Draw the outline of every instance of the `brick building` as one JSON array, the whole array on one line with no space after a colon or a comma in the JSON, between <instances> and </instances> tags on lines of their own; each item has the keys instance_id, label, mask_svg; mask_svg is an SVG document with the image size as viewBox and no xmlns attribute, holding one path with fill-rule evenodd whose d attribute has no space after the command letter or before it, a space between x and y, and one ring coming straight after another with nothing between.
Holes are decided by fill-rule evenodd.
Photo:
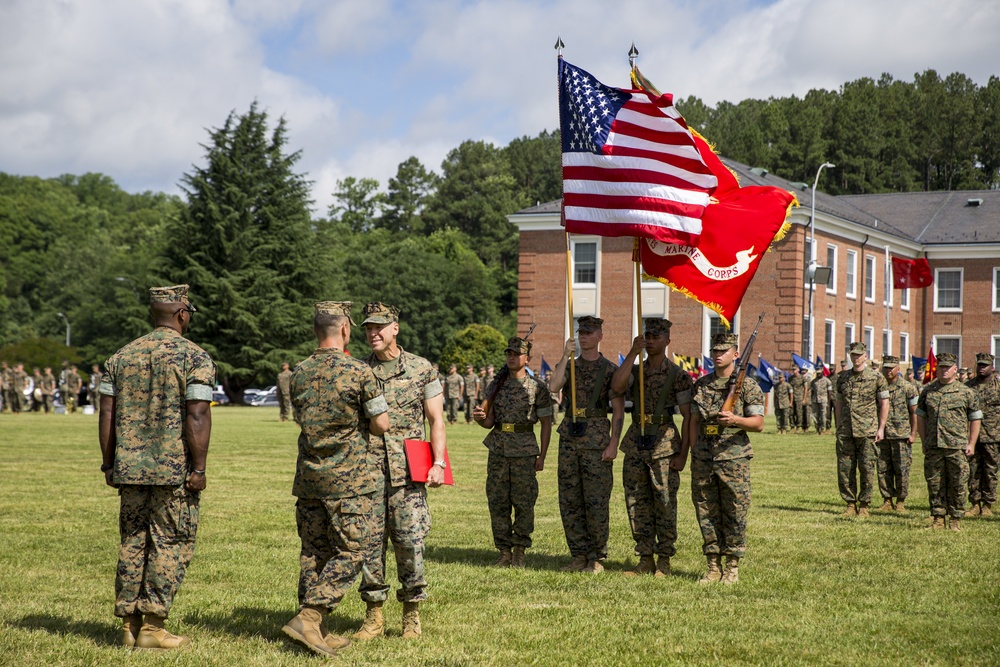
<instances>
[{"instance_id":1,"label":"brick building","mask_svg":"<svg viewBox=\"0 0 1000 667\"><path fill-rule=\"evenodd\" d=\"M1000 191L906 193L848 196L833 196L817 191L815 206L815 252L819 266L832 268L828 283L814 285L812 350L808 340L809 284L804 276L808 258L811 185L786 181L764 171L724 159L738 175L742 185L771 185L795 192L801 205L791 211L792 230L765 255L733 325L744 341L763 310L767 313L755 348L769 361L788 371L792 352L834 364L847 357L847 345L855 339L868 343L873 355L925 356L929 348L957 353L961 365L975 365L975 353L988 350L1000 356ZM533 206L508 217L520 230L518 330L537 322L532 366L538 368L542 355L554 366L571 331L566 318L566 237L560 224L560 201ZM573 235L570 240L574 261L574 316L595 315L605 318L603 353L612 360L627 352L637 331L633 290L635 270L631 258L632 239ZM642 283L643 316L668 317L674 324L669 352L700 357L707 353L710 336L722 326L714 313L657 282ZM886 269L886 247L893 256L908 258L927 257L934 274L934 285L925 289L893 290Z\"/></svg>"}]
</instances>

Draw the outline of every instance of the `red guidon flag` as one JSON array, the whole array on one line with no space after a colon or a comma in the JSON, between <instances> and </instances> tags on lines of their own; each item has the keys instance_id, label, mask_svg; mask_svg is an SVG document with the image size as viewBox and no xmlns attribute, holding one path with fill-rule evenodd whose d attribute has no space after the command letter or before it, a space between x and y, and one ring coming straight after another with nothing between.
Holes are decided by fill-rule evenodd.
<instances>
[{"instance_id":1,"label":"red guidon flag","mask_svg":"<svg viewBox=\"0 0 1000 667\"><path fill-rule=\"evenodd\" d=\"M893 275L893 287L897 289L914 288L926 288L933 283L932 273L927 259L921 258L910 260L893 256L891 259Z\"/></svg>"},{"instance_id":2,"label":"red guidon flag","mask_svg":"<svg viewBox=\"0 0 1000 667\"><path fill-rule=\"evenodd\" d=\"M646 237L678 245L697 245L702 231L702 217L717 186L717 177L705 163L683 118L673 106L671 95L651 94L643 90L624 90L604 85L589 73L559 59L559 90L563 183L563 215L567 232L612 236Z\"/></svg>"},{"instance_id":3,"label":"red guidon flag","mask_svg":"<svg viewBox=\"0 0 1000 667\"><path fill-rule=\"evenodd\" d=\"M937 367L937 360L932 347L929 351L928 361L923 380L923 384L928 384L936 379Z\"/></svg>"}]
</instances>

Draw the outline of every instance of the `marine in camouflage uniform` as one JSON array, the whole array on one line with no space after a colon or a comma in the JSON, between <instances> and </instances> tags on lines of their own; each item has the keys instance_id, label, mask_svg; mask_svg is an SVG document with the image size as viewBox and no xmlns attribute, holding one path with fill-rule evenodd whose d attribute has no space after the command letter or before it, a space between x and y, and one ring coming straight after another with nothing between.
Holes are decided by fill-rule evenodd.
<instances>
[{"instance_id":1,"label":"marine in camouflage uniform","mask_svg":"<svg viewBox=\"0 0 1000 667\"><path fill-rule=\"evenodd\" d=\"M809 425L809 410L808 401L806 396L808 380L801 370L798 366L794 366L789 383L791 386L793 394L792 406L793 416L793 425L804 433L808 431Z\"/></svg>"},{"instance_id":2,"label":"marine in camouflage uniform","mask_svg":"<svg viewBox=\"0 0 1000 667\"><path fill-rule=\"evenodd\" d=\"M288 363L282 363L282 371L278 373L276 380L276 393L279 404L279 421L286 421L292 416L291 391L290 386L291 384L292 372Z\"/></svg>"},{"instance_id":3,"label":"marine in camouflage uniform","mask_svg":"<svg viewBox=\"0 0 1000 667\"><path fill-rule=\"evenodd\" d=\"M46 367L41 383L41 388L43 399L44 409L46 413L50 413L53 408L53 399L56 387L56 379L50 367ZM95 409L97 408L97 399L94 403ZM97 383L99 388L100 382Z\"/></svg>"},{"instance_id":4,"label":"marine in camouflage uniform","mask_svg":"<svg viewBox=\"0 0 1000 667\"><path fill-rule=\"evenodd\" d=\"M23 365L19 363L14 367L12 375L12 387L11 391L12 397L12 412L19 413L26 411L27 403L27 398L24 393L24 389L27 385L28 380L28 376L24 370Z\"/></svg>"},{"instance_id":5,"label":"marine in camouflage uniform","mask_svg":"<svg viewBox=\"0 0 1000 667\"><path fill-rule=\"evenodd\" d=\"M369 365L344 353L351 334L350 302L317 302L313 324L319 347L295 368L290 385L294 417L300 428L296 469L292 492L296 499L296 520L301 546L298 598L301 612L284 626L283 632L316 653L329 655L351 643L345 638L331 636L324 638L320 627L324 616L336 607L363 569L373 536L375 498L379 485L376 450L370 445L370 434L380 434L389 428L387 404Z\"/></svg>"},{"instance_id":6,"label":"marine in camouflage uniform","mask_svg":"<svg viewBox=\"0 0 1000 667\"><path fill-rule=\"evenodd\" d=\"M677 522L677 495L688 446L689 412L693 382L689 374L667 358L666 349L670 339L671 321L651 317L645 321L644 335L636 338L621 367L615 375L613 389L617 394L630 391L634 407L632 423L621 442L621 449L624 455L622 473L626 504L636 554L640 560L629 574L655 574L659 576L670 576L670 558L676 554ZM646 422L644 436L640 438L638 368L632 364L643 349L647 349L649 357L643 363L643 402ZM683 419L679 430L673 418L678 409ZM654 566L654 553L658 558Z\"/></svg>"},{"instance_id":7,"label":"marine in camouflage uniform","mask_svg":"<svg viewBox=\"0 0 1000 667\"><path fill-rule=\"evenodd\" d=\"M776 380L774 385L775 403L775 413L779 435L786 433L792 422L791 408L792 402L792 389L789 383L785 381L784 372L778 371L776 376Z\"/></svg>"},{"instance_id":8,"label":"marine in camouflage uniform","mask_svg":"<svg viewBox=\"0 0 1000 667\"><path fill-rule=\"evenodd\" d=\"M732 412L723 412L722 407L728 394L728 384L737 354L738 339L734 333L720 333L713 336L712 347L715 371L697 380L693 391L691 466L692 497L703 539L703 549L708 565L707 572L700 583L735 583L738 579L738 565L746 550L746 520L751 500L750 463L753 453L747 431L759 432L763 429L764 397L759 385L751 380L744 381L736 397ZM726 555L725 572L720 567L721 555Z\"/></svg>"},{"instance_id":9,"label":"marine in camouflage uniform","mask_svg":"<svg viewBox=\"0 0 1000 667\"><path fill-rule=\"evenodd\" d=\"M821 435L829 430L829 397L832 390L832 383L829 377L825 376L821 369L817 369L816 376L810 384L810 396L812 404L813 417L815 424L817 434Z\"/></svg>"},{"instance_id":10,"label":"marine in camouflage uniform","mask_svg":"<svg viewBox=\"0 0 1000 667\"><path fill-rule=\"evenodd\" d=\"M979 396L983 416L974 456L970 457L969 500L972 506L969 515L992 516L992 508L997 499L998 467L1000 460L1000 377L994 367L994 357L988 353L978 353L977 358L977 374L966 385Z\"/></svg>"},{"instance_id":11,"label":"marine in camouflage uniform","mask_svg":"<svg viewBox=\"0 0 1000 667\"><path fill-rule=\"evenodd\" d=\"M76 412L77 404L80 391L82 387L82 381L79 375L77 367L73 364L70 368L66 376L66 394L64 397L64 401L68 413Z\"/></svg>"},{"instance_id":12,"label":"marine in camouflage uniform","mask_svg":"<svg viewBox=\"0 0 1000 667\"><path fill-rule=\"evenodd\" d=\"M466 369L466 373L463 377L463 386L464 408L466 423L472 423L472 411L475 406L479 389L479 379L474 371L473 366L469 365Z\"/></svg>"},{"instance_id":13,"label":"marine in camouflage uniform","mask_svg":"<svg viewBox=\"0 0 1000 667\"><path fill-rule=\"evenodd\" d=\"M378 302L367 303L363 311L366 338L374 351L362 360L370 366L388 404L391 427L384 435L373 437L371 441L379 470L374 512L375 536L365 557L365 566L360 593L367 606L365 625L354 635L354 639L372 639L385 633L381 609L390 589L385 580L385 564L388 545L391 540L396 560L397 574L401 587L397 592L397 599L404 604L404 638L417 638L420 634L418 603L427 599L423 549L431 522L424 483L413 481L408 470L404 440L425 440L425 417L430 424L430 440L435 462L427 476L431 486L438 486L443 480L445 444L442 389L437 373L426 359L409 353L396 343L399 311L396 307Z\"/></svg>"},{"instance_id":14,"label":"marine in camouflage uniform","mask_svg":"<svg viewBox=\"0 0 1000 667\"><path fill-rule=\"evenodd\" d=\"M97 409L99 398L99 387L102 377L102 373L98 364L94 364L92 367L92 371L89 377L87 385L87 396L88 404Z\"/></svg>"},{"instance_id":15,"label":"marine in camouflage uniform","mask_svg":"<svg viewBox=\"0 0 1000 667\"><path fill-rule=\"evenodd\" d=\"M107 360L99 389L101 397L99 431L103 462L101 468L107 484L118 488L120 499L119 525L121 542L115 584L115 615L124 619L123 644L145 648L174 648L188 644L188 639L170 634L163 627L194 551L199 518L200 493L205 487L205 467L211 427L210 404L215 375L214 362L203 349L183 337L195 309L187 299L188 285L150 288L154 330L123 347ZM71 370L66 383L70 384L76 370Z\"/></svg>"},{"instance_id":16,"label":"marine in camouflage uniform","mask_svg":"<svg viewBox=\"0 0 1000 667\"><path fill-rule=\"evenodd\" d=\"M486 397L486 391L490 383L493 379L492 376L487 379L486 368L481 368L479 375L476 400L476 404L482 403Z\"/></svg>"},{"instance_id":17,"label":"marine in camouflage uniform","mask_svg":"<svg viewBox=\"0 0 1000 667\"><path fill-rule=\"evenodd\" d=\"M448 424L454 424L457 420L459 405L461 401L463 382L461 377L457 372L456 366L452 365L449 370L449 374L444 378L444 392L447 411Z\"/></svg>"},{"instance_id":18,"label":"marine in camouflage uniform","mask_svg":"<svg viewBox=\"0 0 1000 667\"><path fill-rule=\"evenodd\" d=\"M941 353L937 359L937 379L928 386L919 397L916 412L924 456L924 472L927 483L933 528L944 529L946 515L950 517L950 529L960 530L960 520L964 517L969 478L969 457L973 457L983 415L978 394L957 380L956 356L950 353Z\"/></svg>"},{"instance_id":19,"label":"marine in camouflage uniform","mask_svg":"<svg viewBox=\"0 0 1000 667\"><path fill-rule=\"evenodd\" d=\"M889 391L889 411L883 440L877 442L878 454L877 468L879 489L885 503L878 509L885 511L894 509L902 513L906 511L904 503L907 498L912 457L912 444L916 437L916 421L915 410L919 395L914 386L899 375L899 357L886 355L882 359L881 366L883 375L886 379Z\"/></svg>"},{"instance_id":20,"label":"marine in camouflage uniform","mask_svg":"<svg viewBox=\"0 0 1000 667\"><path fill-rule=\"evenodd\" d=\"M549 391L542 382L527 374L526 369L530 357L531 343L519 337L511 337L506 348L507 373L490 406L477 406L472 416L481 427L492 429L482 443L488 448L486 490L494 544L501 554L496 567L524 567L524 551L532 545L531 537L534 527L534 509L538 494L537 472L542 470L550 441L553 407ZM540 446L536 440L533 426L541 421ZM497 375L494 385L505 376ZM486 394L495 393L492 385Z\"/></svg>"},{"instance_id":21,"label":"marine in camouflage uniform","mask_svg":"<svg viewBox=\"0 0 1000 667\"><path fill-rule=\"evenodd\" d=\"M838 373L834 386L835 407L837 414L837 437L838 483L841 497L847 504L845 516L868 516L876 473L877 454L875 443L882 440L889 408L889 392L887 383L882 374L867 365L867 346L860 342L852 342L849 351L854 367ZM859 489L856 474L860 481Z\"/></svg>"},{"instance_id":22,"label":"marine in camouflage uniform","mask_svg":"<svg viewBox=\"0 0 1000 667\"><path fill-rule=\"evenodd\" d=\"M606 559L609 530L609 506L613 483L613 461L616 456L624 418L624 399L611 391L612 378L618 366L604 357L599 351L603 322L600 318L586 316L579 319L578 332L582 354L575 358L576 340L572 338L567 341L563 355L551 375L550 395L564 389L570 391L569 362L574 364L577 412L575 420L569 409L559 427L558 482L560 515L572 561L562 571L598 573L603 571L602 561ZM608 419L608 403L613 405L612 421Z\"/></svg>"},{"instance_id":23,"label":"marine in camouflage uniform","mask_svg":"<svg viewBox=\"0 0 1000 667\"><path fill-rule=\"evenodd\" d=\"M8 362L4 361L0 363L0 412L10 410L12 405L12 398L10 391L13 380L13 371L9 367Z\"/></svg>"}]
</instances>

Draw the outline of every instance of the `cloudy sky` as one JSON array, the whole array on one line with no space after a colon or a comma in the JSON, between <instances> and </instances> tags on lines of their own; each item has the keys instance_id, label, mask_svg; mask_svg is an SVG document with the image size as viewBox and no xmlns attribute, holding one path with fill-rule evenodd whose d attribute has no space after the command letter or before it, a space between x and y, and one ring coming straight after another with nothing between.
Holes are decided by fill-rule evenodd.
<instances>
[{"instance_id":1,"label":"cloudy sky","mask_svg":"<svg viewBox=\"0 0 1000 667\"><path fill-rule=\"evenodd\" d=\"M837 89L843 82L887 72L904 81L931 67L943 76L958 70L981 85L1000 71L1000 1L967 0L459 0L0 0L0 172L47 177L89 171L106 173L129 191L158 190L177 193L179 177L202 159L207 128L220 126L230 112L244 113L255 99L272 117L285 116L290 129L290 148L304 151L298 167L313 180L317 211L325 212L337 179L353 175L387 180L411 154L436 171L447 151L468 138L500 143L557 127L555 41L561 35L567 59L611 85L627 86L627 51L634 40L643 72L662 89L680 97L697 96L709 103L802 94L813 88Z\"/></svg>"}]
</instances>

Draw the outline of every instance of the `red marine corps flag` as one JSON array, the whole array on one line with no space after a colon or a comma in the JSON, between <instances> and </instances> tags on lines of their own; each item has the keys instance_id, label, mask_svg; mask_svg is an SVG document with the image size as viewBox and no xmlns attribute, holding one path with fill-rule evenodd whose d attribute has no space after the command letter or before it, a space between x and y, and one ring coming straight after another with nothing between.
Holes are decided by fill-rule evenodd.
<instances>
[{"instance_id":1,"label":"red marine corps flag","mask_svg":"<svg viewBox=\"0 0 1000 667\"><path fill-rule=\"evenodd\" d=\"M891 259L893 276L893 287L897 289L914 288L926 288L933 283L932 273L927 259L921 258L909 260L893 256Z\"/></svg>"},{"instance_id":2,"label":"red marine corps flag","mask_svg":"<svg viewBox=\"0 0 1000 667\"><path fill-rule=\"evenodd\" d=\"M639 256L645 273L704 305L719 314L727 325L732 321L763 256L773 242L782 238L790 226L786 219L792 205L798 205L795 195L776 187L754 186L740 187L735 175L726 167L704 139L692 130L698 152L718 180L713 203L706 207L702 220L702 232L696 248L646 239L639 239ZM634 68L633 83L653 95L657 90Z\"/></svg>"}]
</instances>

